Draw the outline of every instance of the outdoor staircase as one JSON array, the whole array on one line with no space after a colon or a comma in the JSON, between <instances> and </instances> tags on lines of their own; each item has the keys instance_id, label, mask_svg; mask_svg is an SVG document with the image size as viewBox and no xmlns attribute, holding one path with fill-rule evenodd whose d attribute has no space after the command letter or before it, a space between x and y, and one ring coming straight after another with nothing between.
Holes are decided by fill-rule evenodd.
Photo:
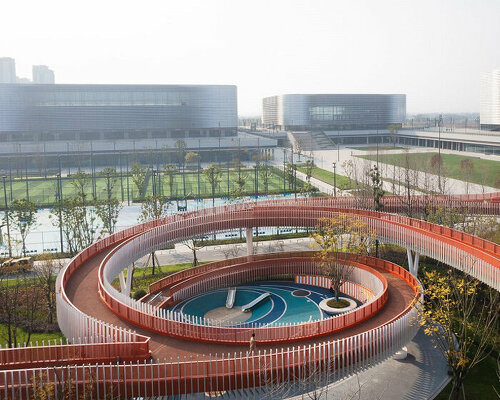
<instances>
[{"instance_id":1,"label":"outdoor staircase","mask_svg":"<svg viewBox=\"0 0 500 400\"><path fill-rule=\"evenodd\" d=\"M304 131L302 132L287 132L288 139L292 144L295 150L299 147L298 142L303 152L304 151L329 150L337 148L333 140L326 135L323 131Z\"/></svg>"}]
</instances>

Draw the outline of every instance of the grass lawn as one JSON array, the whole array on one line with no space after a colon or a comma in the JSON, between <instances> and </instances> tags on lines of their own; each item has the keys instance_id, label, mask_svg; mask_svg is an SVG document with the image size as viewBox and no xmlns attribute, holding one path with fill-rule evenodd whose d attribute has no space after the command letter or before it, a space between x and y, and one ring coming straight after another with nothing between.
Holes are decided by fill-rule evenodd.
<instances>
[{"instance_id":1,"label":"grass lawn","mask_svg":"<svg viewBox=\"0 0 500 400\"><path fill-rule=\"evenodd\" d=\"M63 343L66 341L62 333L58 332L56 333L32 333L30 338L30 342L34 345L36 345L36 341L38 341L38 345L42 345L42 341L45 341L46 345L49 340L51 341L56 340L63 339ZM0 345L5 346L7 343L6 336L7 336L5 324L0 324ZM18 328L17 338L20 343L24 342L25 338L27 338L27 334L23 329Z\"/></svg>"},{"instance_id":2,"label":"grass lawn","mask_svg":"<svg viewBox=\"0 0 500 400\"><path fill-rule=\"evenodd\" d=\"M158 266L155 269L155 275L152 275L152 266L141 268L136 268L134 271L134 279L132 283L133 286L131 294L132 295L137 291L142 289L148 292L150 284L155 282L159 280L164 277L179 271L192 267L192 263L178 263L180 264L165 265L161 266L159 271ZM119 290L120 285L118 277L112 282L113 286ZM127 270L124 270L124 276L127 277ZM208 263L209 262L199 262L200 265Z\"/></svg>"},{"instance_id":3,"label":"grass lawn","mask_svg":"<svg viewBox=\"0 0 500 400\"><path fill-rule=\"evenodd\" d=\"M328 184L333 185L334 178L333 171L329 171L315 166L312 171L312 177L322 181ZM341 189L349 189L351 186L351 182L349 178L345 176L341 175L337 173L336 178L337 187ZM296 169L301 172L306 173L306 169L304 166L300 166Z\"/></svg>"},{"instance_id":4,"label":"grass lawn","mask_svg":"<svg viewBox=\"0 0 500 400\"><path fill-rule=\"evenodd\" d=\"M500 189L500 162L472 157L468 157L452 154L441 154L443 162L443 166L442 170L444 175L450 178L462 180L467 180L472 183L481 184ZM432 171L430 160L435 155L439 153L409 153L410 161L413 168L422 171ZM383 163L400 166L404 165L406 154L379 154L379 161ZM469 180L460 167L460 162L466 159L472 160L473 168ZM377 160L375 155L358 156L358 157L373 160Z\"/></svg>"},{"instance_id":5,"label":"grass lawn","mask_svg":"<svg viewBox=\"0 0 500 400\"><path fill-rule=\"evenodd\" d=\"M178 263L180 264L165 265L158 267L157 265L155 268L155 273L154 277L161 275L169 275L182 270L188 268L192 267L192 263ZM136 268L134 271L134 279L141 279L145 277L149 277L152 276L152 266L141 268ZM124 276L127 277L128 270L126 268L124 271ZM200 262L200 264L204 264L207 262Z\"/></svg>"},{"instance_id":6,"label":"grass lawn","mask_svg":"<svg viewBox=\"0 0 500 400\"><path fill-rule=\"evenodd\" d=\"M159 188L163 195L173 197L181 197L198 198L196 197L209 198L213 195L209 182L202 173L200 173L198 190L198 174L195 170L184 173L175 173L172 188L170 188L168 177L162 173ZM12 186L12 199L26 198L29 192L29 199L39 206L51 205L56 201L57 189L57 177L49 178L29 178L28 183L28 191L26 187L26 181L21 179L14 180L11 185L7 180L7 196L10 197L10 191ZM283 192L283 172L271 166L267 191L261 173L258 174L258 194L278 194ZM127 178L125 174L121 179L117 178L113 188L113 196L121 201L127 201L128 197L132 201L140 199L140 194L129 175L127 190ZM235 168L228 170L221 166L220 182L215 191L215 197L226 196L236 188L235 182L238 178L238 172ZM250 195L255 193L255 174L254 169L242 169L240 173L245 182L244 195ZM96 177L96 194L98 199L106 199L107 178L103 177ZM63 191L63 197L68 197L75 193L71 177L64 177L62 181ZM146 195L152 194L152 179L148 178ZM88 197L92 198L92 183L89 182L87 190ZM303 182L297 179L297 189L299 190ZM291 191L287 182L287 192Z\"/></svg>"},{"instance_id":7,"label":"grass lawn","mask_svg":"<svg viewBox=\"0 0 500 400\"><path fill-rule=\"evenodd\" d=\"M499 380L496 374L497 366L496 359L490 356L489 357L472 369L465 381L465 388L466 398L469 400L474 400L495 399L497 396L493 388L500 392L500 387ZM435 399L438 400L447 400L452 387L449 383L445 388Z\"/></svg>"},{"instance_id":8,"label":"grass lawn","mask_svg":"<svg viewBox=\"0 0 500 400\"><path fill-rule=\"evenodd\" d=\"M349 147L349 148L354 150L369 151L375 151L377 150L377 146L375 145L371 145L373 146L357 147ZM380 150L398 150L405 149L402 147L395 147L391 145L379 145L378 148Z\"/></svg>"}]
</instances>

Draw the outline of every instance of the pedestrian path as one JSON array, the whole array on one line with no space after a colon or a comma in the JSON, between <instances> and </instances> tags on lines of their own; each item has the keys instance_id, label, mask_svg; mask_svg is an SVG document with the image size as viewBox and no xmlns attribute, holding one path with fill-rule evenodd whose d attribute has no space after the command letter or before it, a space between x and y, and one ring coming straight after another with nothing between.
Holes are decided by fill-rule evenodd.
<instances>
[{"instance_id":1,"label":"pedestrian path","mask_svg":"<svg viewBox=\"0 0 500 400\"><path fill-rule=\"evenodd\" d=\"M365 371L334 384L327 388L316 389L317 394L322 391L321 399L327 400L346 399L373 400L377 399L392 400L431 400L445 387L450 380L447 363L442 353L434 348L431 338L425 335L421 328L416 336L407 346L408 356L402 360L389 359ZM315 398L313 389L312 393L295 396L292 400L298 400Z\"/></svg>"}]
</instances>

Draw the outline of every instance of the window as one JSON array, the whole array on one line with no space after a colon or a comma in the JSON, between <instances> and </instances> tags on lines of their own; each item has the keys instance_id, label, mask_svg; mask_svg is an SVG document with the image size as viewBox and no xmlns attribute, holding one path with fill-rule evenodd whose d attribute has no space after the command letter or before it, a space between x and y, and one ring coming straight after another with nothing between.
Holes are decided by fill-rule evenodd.
<instances>
[{"instance_id":1,"label":"window","mask_svg":"<svg viewBox=\"0 0 500 400\"><path fill-rule=\"evenodd\" d=\"M314 121L324 121L345 120L345 106L316 106L309 109L311 118Z\"/></svg>"}]
</instances>

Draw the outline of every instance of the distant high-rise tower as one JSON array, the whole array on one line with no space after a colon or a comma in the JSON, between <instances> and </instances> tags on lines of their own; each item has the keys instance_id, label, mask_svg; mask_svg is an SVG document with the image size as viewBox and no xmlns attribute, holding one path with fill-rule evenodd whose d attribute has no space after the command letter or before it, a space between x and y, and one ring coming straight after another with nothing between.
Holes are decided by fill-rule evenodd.
<instances>
[{"instance_id":1,"label":"distant high-rise tower","mask_svg":"<svg viewBox=\"0 0 500 400\"><path fill-rule=\"evenodd\" d=\"M17 81L16 75L15 60L11 58L7 57L3 57L5 58L0 58L0 83L16 83Z\"/></svg>"},{"instance_id":2,"label":"distant high-rise tower","mask_svg":"<svg viewBox=\"0 0 500 400\"><path fill-rule=\"evenodd\" d=\"M33 79L33 83L44 84L54 84L55 82L55 76L53 71L46 66L44 65L34 65L32 68Z\"/></svg>"},{"instance_id":3,"label":"distant high-rise tower","mask_svg":"<svg viewBox=\"0 0 500 400\"><path fill-rule=\"evenodd\" d=\"M481 83L480 119L481 129L500 131L500 68L486 73L482 76Z\"/></svg>"}]
</instances>

